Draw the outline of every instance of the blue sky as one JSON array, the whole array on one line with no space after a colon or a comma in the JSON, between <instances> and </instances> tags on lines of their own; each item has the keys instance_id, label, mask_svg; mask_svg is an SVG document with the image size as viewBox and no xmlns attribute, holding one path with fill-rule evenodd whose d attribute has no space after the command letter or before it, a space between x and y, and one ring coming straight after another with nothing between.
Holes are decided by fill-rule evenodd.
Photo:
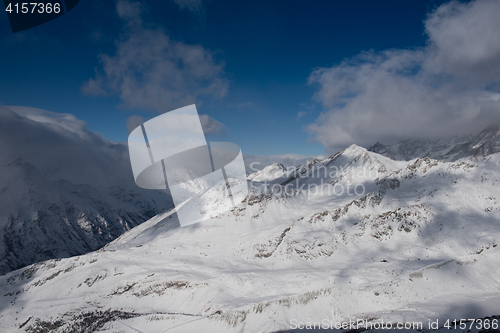
<instances>
[{"instance_id":1,"label":"blue sky","mask_svg":"<svg viewBox=\"0 0 500 333\"><path fill-rule=\"evenodd\" d=\"M432 44L445 45L439 38L447 25L436 23L432 19L464 20L475 12L462 3L455 6L464 12L465 19L456 17L457 10L452 8L440 16L430 16L444 1L429 0L339 1L233 1L169 0L141 2L119 1L123 7L120 16L117 10L117 2L81 0L73 10L57 19L29 30L14 34L10 30L6 14L0 16L0 105L23 105L70 113L87 122L89 128L114 141L127 141L126 119L135 114L148 119L167 109L146 102L138 94L127 96L103 67L102 55L107 56L113 69L123 71L115 78L122 79L130 74L140 83L144 78L128 55L117 56L117 49L130 52L132 38L148 31L165 37L166 48L172 48L172 61L164 64L168 67L182 59L175 73L183 75L190 52L199 51L202 64L195 64L185 77L193 76L181 88L174 86L171 96L184 95L184 100L162 100L164 107L182 106L183 101L196 101L199 114L205 114L226 125L225 134L214 139L238 143L245 153L257 155L286 154L319 154L341 148L350 142L364 144L403 138L404 134L359 136L357 131L370 132L346 121L346 127L352 130L343 136L328 136L338 125L338 118L358 101L350 98L350 92L332 102L328 92L337 86L327 86L325 82L341 82L338 72L344 67L359 81L360 71L351 71L364 63L380 66L396 56L385 53L396 49L413 63L423 54L427 65ZM481 81L481 85L467 90L482 90L498 81L497 77ZM197 82L199 71L207 71L202 83ZM125 58L131 61L126 69L119 68ZM148 62L155 61L146 53L141 55ZM404 74L416 82L415 73ZM344 59L350 59L352 63L341 65ZM126 11L135 8L139 13L134 14ZM350 118L356 116L356 111L349 111ZM86 90L90 80L96 84ZM425 134L431 137L440 129ZM155 47L144 42L144 48ZM362 57L364 51L369 51L369 56ZM358 96L362 88L351 96ZM368 74L377 77L373 71ZM163 96L163 91L155 91Z\"/></svg>"}]
</instances>

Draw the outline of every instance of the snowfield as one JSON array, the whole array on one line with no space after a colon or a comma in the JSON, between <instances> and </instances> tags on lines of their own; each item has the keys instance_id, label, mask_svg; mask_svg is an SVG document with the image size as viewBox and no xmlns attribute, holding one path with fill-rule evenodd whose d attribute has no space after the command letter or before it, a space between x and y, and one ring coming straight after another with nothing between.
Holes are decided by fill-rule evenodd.
<instances>
[{"instance_id":1,"label":"snowfield","mask_svg":"<svg viewBox=\"0 0 500 333\"><path fill-rule=\"evenodd\" d=\"M429 320L440 320L441 329L447 319L498 317L500 313L500 228L499 154L447 162L426 158L407 161L396 161L354 145L337 154L287 171L279 165L272 165L248 177L250 195L231 210L222 214L209 204L202 208L215 211L211 220L181 228L174 211L161 214L127 232L101 250L72 258L46 261L17 270L0 277L0 328L5 332L259 332L296 331L293 322L340 322L363 319L369 322L422 322L426 330ZM214 187L212 205L216 205L220 189Z\"/></svg>"}]
</instances>

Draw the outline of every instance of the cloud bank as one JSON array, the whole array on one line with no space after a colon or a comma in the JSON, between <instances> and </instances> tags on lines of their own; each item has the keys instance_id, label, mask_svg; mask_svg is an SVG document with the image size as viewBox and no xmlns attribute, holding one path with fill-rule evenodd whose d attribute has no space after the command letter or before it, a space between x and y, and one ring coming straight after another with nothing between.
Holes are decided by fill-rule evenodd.
<instances>
[{"instance_id":1,"label":"cloud bank","mask_svg":"<svg viewBox=\"0 0 500 333\"><path fill-rule=\"evenodd\" d=\"M307 128L313 139L322 143L327 151L333 152L353 143L368 146L378 141L389 143L408 138L439 138L478 132L489 125L500 123L500 43L498 36L500 29L498 15L500 8L500 0L479 0L468 3L452 2L442 5L428 15L424 23L428 39L425 47L411 50L388 50L381 52L365 52L332 67L315 69L308 79L309 84L319 87L314 97L316 101L322 104L325 111L316 121Z\"/></svg>"},{"instance_id":2,"label":"cloud bank","mask_svg":"<svg viewBox=\"0 0 500 333\"><path fill-rule=\"evenodd\" d=\"M213 53L199 45L191 45L178 41L173 40L161 27L151 27L143 22L142 15L145 9L141 3L121 0L117 4L117 13L124 23L124 32L120 39L116 41L116 53L112 55L100 54L101 67L96 70L96 76L83 84L82 90L85 94L99 96L118 95L123 102L123 106L133 108L142 108L164 112L187 105L200 102L204 99L219 99L226 95L228 87L228 81L225 77L224 64L216 60Z\"/></svg>"},{"instance_id":3,"label":"cloud bank","mask_svg":"<svg viewBox=\"0 0 500 333\"><path fill-rule=\"evenodd\" d=\"M108 187L125 182L133 184L133 178L129 160L127 146L121 143L112 143L98 134L87 129L85 122L70 114L57 113L35 108L16 106L0 106L0 148L2 152L0 159L0 165L5 165L17 159L21 158L34 166L46 177L52 181L64 180L76 184L87 184L97 188Z\"/></svg>"},{"instance_id":4,"label":"cloud bank","mask_svg":"<svg viewBox=\"0 0 500 333\"><path fill-rule=\"evenodd\" d=\"M171 197L163 191L142 189L135 185L126 143L112 143L98 134L87 129L85 122L70 114L63 114L30 107L10 106L6 107L0 106L0 195L0 270L0 275L38 261L76 255L97 249L108 243L127 230L172 207Z\"/></svg>"}]
</instances>

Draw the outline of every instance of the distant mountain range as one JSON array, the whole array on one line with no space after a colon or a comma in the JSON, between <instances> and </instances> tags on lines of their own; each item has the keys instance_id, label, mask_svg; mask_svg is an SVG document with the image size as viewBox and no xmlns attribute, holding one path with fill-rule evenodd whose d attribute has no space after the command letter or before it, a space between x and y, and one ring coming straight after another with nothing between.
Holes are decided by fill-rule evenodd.
<instances>
[{"instance_id":1,"label":"distant mountain range","mask_svg":"<svg viewBox=\"0 0 500 333\"><path fill-rule=\"evenodd\" d=\"M441 332L448 332L444 325L448 319L481 318L490 322L500 319L500 170L500 154L476 155L452 162L440 161L427 157L404 161L397 161L354 145L328 158L315 160L289 170L276 163L249 177L250 195L231 210L220 214L216 205L223 194L219 188L208 189L211 199L197 208L214 212L211 220L181 228L174 210L159 215L125 233L100 250L76 257L33 264L0 277L0 294L5 295L0 310L0 325L5 331L50 332L274 332L292 332L298 323L317 322L333 324L361 320L368 322L423 323L418 331L428 332L429 320L439 320Z\"/></svg>"},{"instance_id":2,"label":"distant mountain range","mask_svg":"<svg viewBox=\"0 0 500 333\"><path fill-rule=\"evenodd\" d=\"M112 143L85 129L85 125L72 116L25 108L0 109L0 237L0 267L5 275L0 276L0 330L8 332L166 332L292 332L296 322L313 321L335 323L356 320L371 322L424 322L440 319L442 333L447 331L443 324L447 319L464 318L500 319L500 158L497 128L490 128L475 136L436 141L403 141L395 145L376 144L368 150L355 145L328 157L313 158L292 168L275 162L248 176L249 195L229 211L219 209L224 190L218 187L207 189L207 200L190 206L211 213L211 220L181 228L169 197L160 192L141 189L134 185L125 145Z\"/></svg>"},{"instance_id":3,"label":"distant mountain range","mask_svg":"<svg viewBox=\"0 0 500 333\"><path fill-rule=\"evenodd\" d=\"M439 140L405 140L393 145L385 145L377 143L369 148L368 150L388 157L395 160L409 160L420 157L420 158L427 157L443 161L454 161L466 157L483 157L500 152L500 126L491 126L478 134Z\"/></svg>"},{"instance_id":4,"label":"distant mountain range","mask_svg":"<svg viewBox=\"0 0 500 333\"><path fill-rule=\"evenodd\" d=\"M88 130L83 122L69 114L60 114L34 108L22 107L0 107L0 146L2 150L0 161L0 274L37 262L52 258L60 258L77 255L98 249L128 230L172 206L171 199L159 191L142 190L135 185L130 168L126 144L111 142ZM476 135L437 141L425 140L406 140L394 145L375 144L369 150L396 160L409 160L419 157L429 157L444 161L453 161L466 157L483 157L500 151L499 127L491 127ZM254 172L248 179L282 184L295 174L304 172L317 162L324 160L324 156L283 155L277 156L244 156L248 172Z\"/></svg>"}]
</instances>

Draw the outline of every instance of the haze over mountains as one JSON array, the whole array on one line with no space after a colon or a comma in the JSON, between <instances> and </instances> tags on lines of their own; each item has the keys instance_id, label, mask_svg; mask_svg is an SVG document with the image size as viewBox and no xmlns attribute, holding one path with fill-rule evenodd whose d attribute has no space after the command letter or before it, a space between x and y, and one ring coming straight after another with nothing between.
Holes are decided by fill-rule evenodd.
<instances>
[{"instance_id":1,"label":"haze over mountains","mask_svg":"<svg viewBox=\"0 0 500 333\"><path fill-rule=\"evenodd\" d=\"M144 190L136 186L133 179L126 145L113 143L86 129L84 122L69 114L59 114L34 108L18 107L0 107L0 185L0 274L46 259L66 257L96 250L128 230L172 206L170 198L160 191Z\"/></svg>"},{"instance_id":2,"label":"haze over mountains","mask_svg":"<svg viewBox=\"0 0 500 333\"><path fill-rule=\"evenodd\" d=\"M0 108L0 227L0 274L48 259L68 257L96 250L113 240L124 232L173 206L171 198L160 191L142 189L136 186L132 173L126 144L111 142L86 128L86 124L71 114L61 114L35 108L10 106ZM246 155L247 170L259 170L276 161L297 165L303 163L312 157L293 155L262 157Z\"/></svg>"},{"instance_id":3,"label":"haze over mountains","mask_svg":"<svg viewBox=\"0 0 500 333\"><path fill-rule=\"evenodd\" d=\"M445 156L444 161L428 158L398 161L355 145L326 158L313 160L291 169L277 163L249 176L250 195L229 212L221 213L212 207L223 191L217 188L209 189L212 200L197 205L202 209L214 212L211 220L180 228L174 210L163 213L125 233L99 251L71 258L38 263L0 277L0 287L4 302L0 310L0 326L6 331L66 331L185 332L271 332L290 329L292 320L320 321L326 319L334 322L355 319L414 322L438 319L499 317L500 311L499 275L500 207L498 135L492 129L476 136L436 143L405 143L416 148L410 154ZM384 154L401 153L403 145L385 147ZM28 168L17 161L16 170Z\"/></svg>"},{"instance_id":4,"label":"haze over mountains","mask_svg":"<svg viewBox=\"0 0 500 333\"><path fill-rule=\"evenodd\" d=\"M35 108L21 107L1 107L0 117L2 154L0 160L2 187L0 194L0 274L46 259L67 257L98 249L124 232L172 206L171 199L160 192L140 189L135 184L131 173L126 144L113 143L86 129L85 123L69 114L59 114ZM408 160L419 157L430 157L445 161L453 161L465 157L483 157L500 151L499 127L492 126L478 134L437 141L425 140L406 140L394 145L375 144L369 150L397 160ZM248 173L256 172L248 179L273 183L283 182L297 172L296 166L308 167L311 161L322 160L325 156L306 156L289 154L278 156L244 156ZM280 177L276 176L276 168L285 170ZM268 171L255 172L266 167ZM271 166L278 162L281 166Z\"/></svg>"}]
</instances>

